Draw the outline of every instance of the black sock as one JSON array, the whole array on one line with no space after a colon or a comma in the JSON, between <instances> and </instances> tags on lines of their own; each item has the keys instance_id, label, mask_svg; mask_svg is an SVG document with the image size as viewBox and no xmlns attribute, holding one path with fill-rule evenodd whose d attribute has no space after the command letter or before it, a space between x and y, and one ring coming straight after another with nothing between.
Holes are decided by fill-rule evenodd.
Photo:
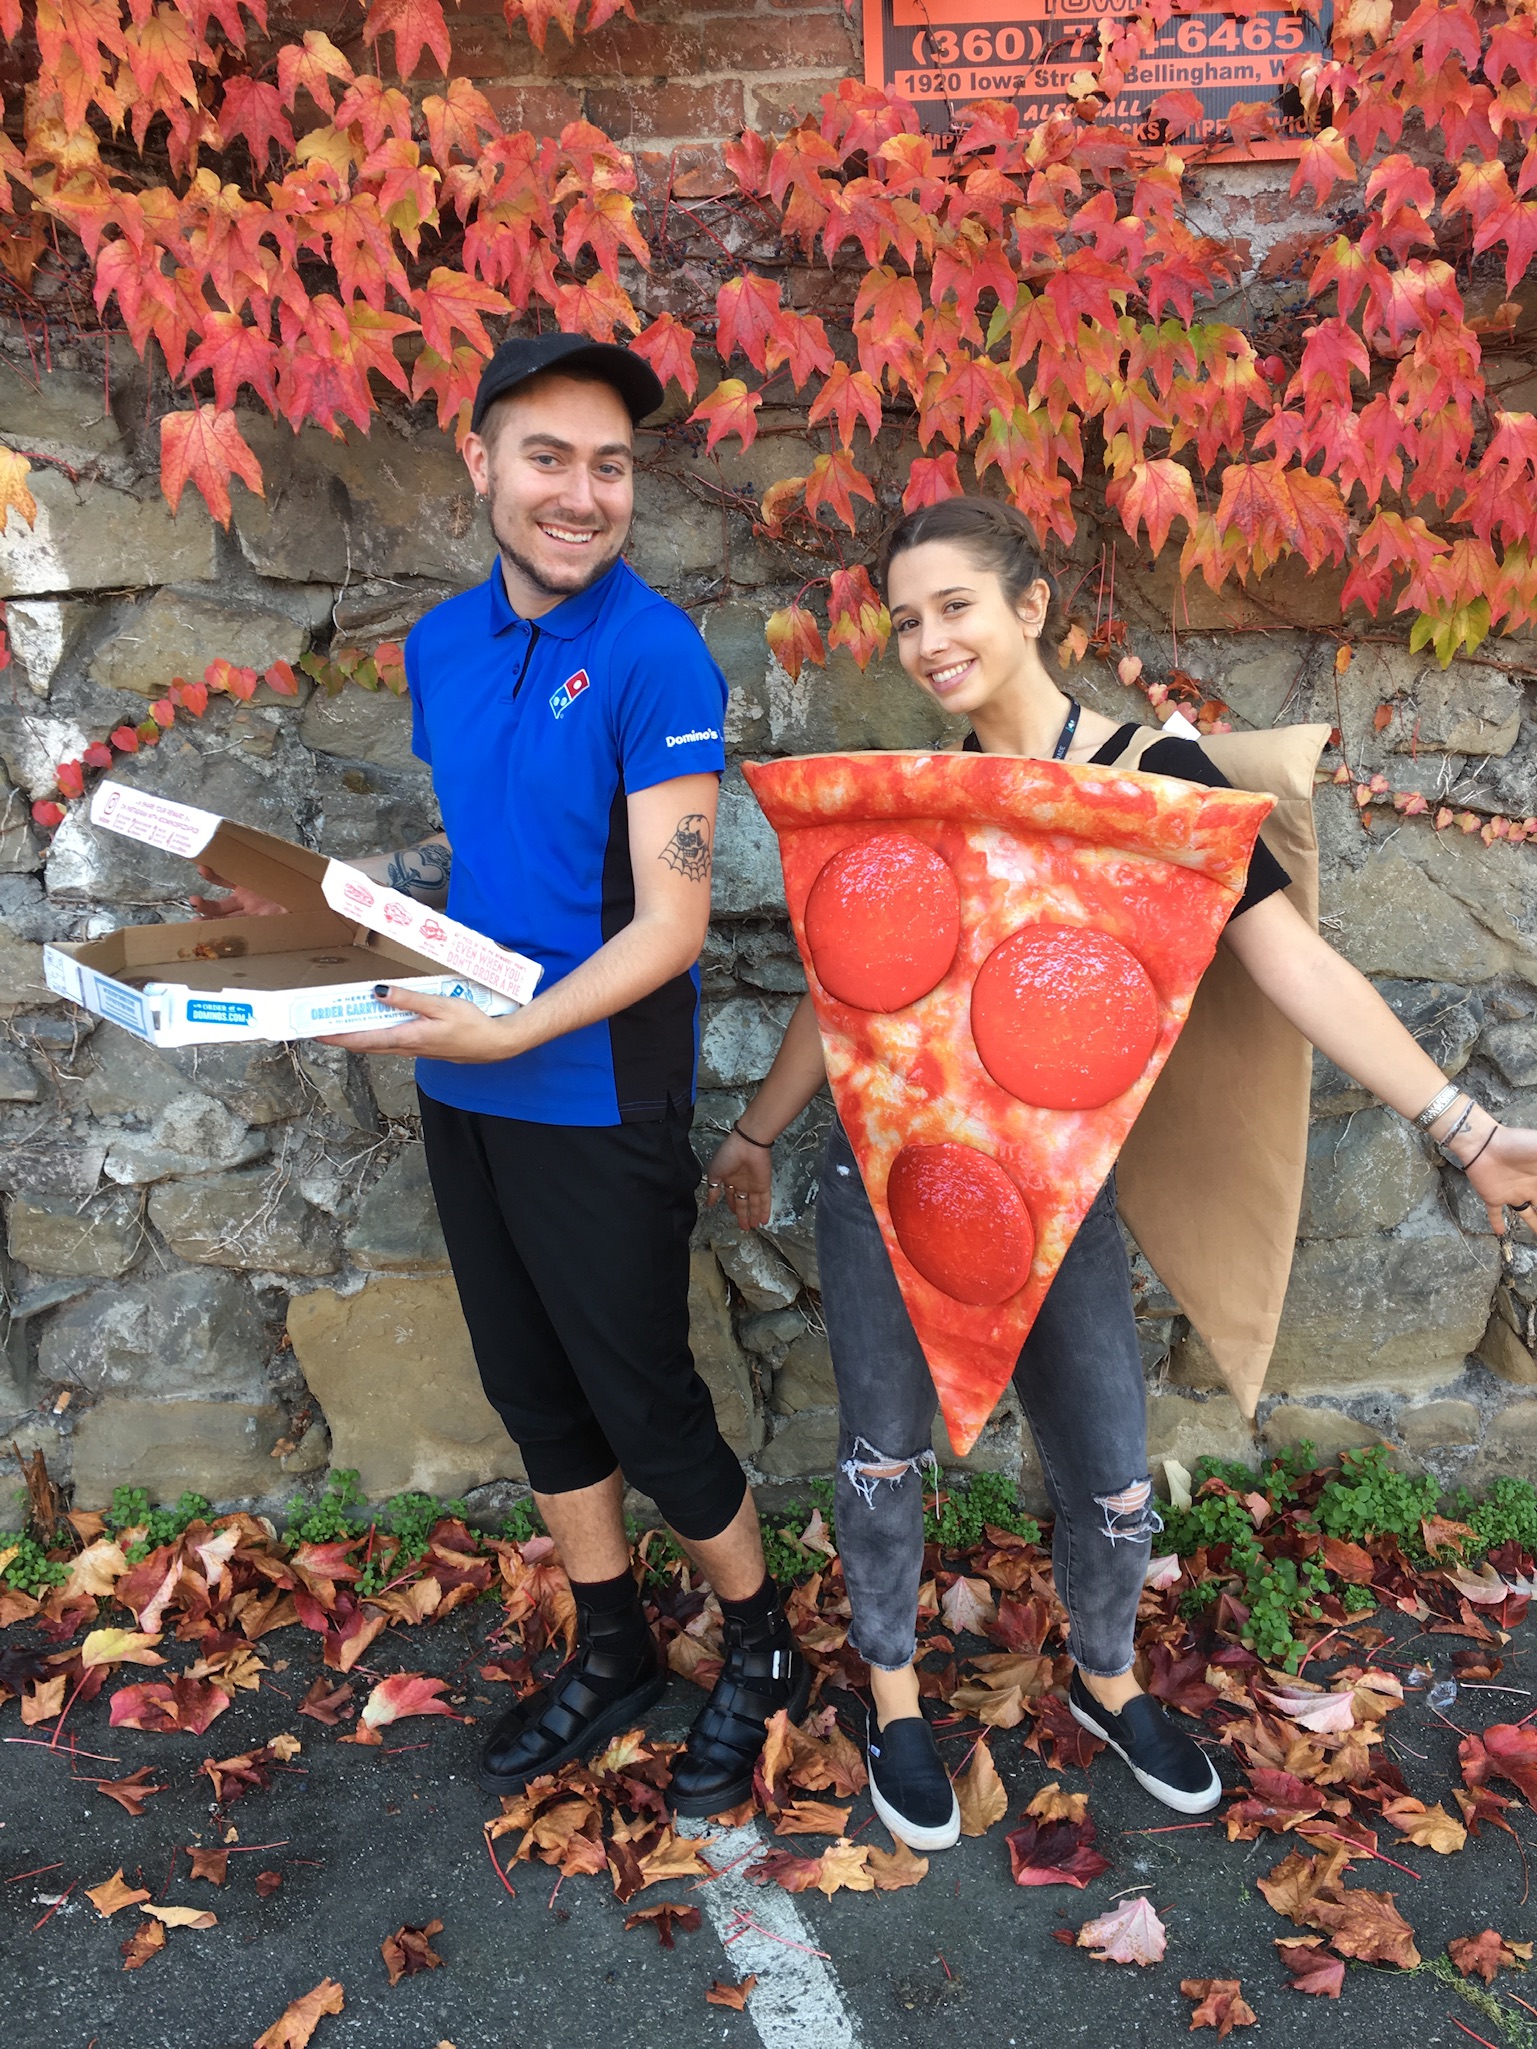
<instances>
[{"instance_id":1,"label":"black sock","mask_svg":"<svg viewBox=\"0 0 1537 2049\"><path fill-rule=\"evenodd\" d=\"M781 1616L779 1590L771 1577L766 1576L758 1590L744 1599L733 1600L717 1595L724 1619L736 1621L749 1630L764 1628Z\"/></svg>"},{"instance_id":2,"label":"black sock","mask_svg":"<svg viewBox=\"0 0 1537 2049\"><path fill-rule=\"evenodd\" d=\"M602 1620L619 1616L640 1604L633 1573L627 1569L612 1578L594 1582L580 1582L572 1579L570 1584L578 1606L589 1610L596 1619Z\"/></svg>"}]
</instances>

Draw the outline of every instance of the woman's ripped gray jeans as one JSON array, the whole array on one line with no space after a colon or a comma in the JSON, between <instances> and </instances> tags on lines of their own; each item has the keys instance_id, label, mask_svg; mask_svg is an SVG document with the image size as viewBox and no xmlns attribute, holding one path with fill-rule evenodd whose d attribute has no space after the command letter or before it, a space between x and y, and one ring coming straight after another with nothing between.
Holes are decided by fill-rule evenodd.
<instances>
[{"instance_id":1,"label":"woman's ripped gray jeans","mask_svg":"<svg viewBox=\"0 0 1537 2049\"><path fill-rule=\"evenodd\" d=\"M1135 1619L1154 1533L1160 1528L1147 1467L1144 1380L1135 1332L1126 1254L1116 1219L1112 1176L1080 1226L1021 1353L1013 1378L1036 1443L1054 1512L1053 1569L1056 1587L1070 1617L1070 1653L1092 1677L1118 1676L1132 1664ZM869 1664L895 1671L912 1661L923 1548L923 1497L937 1470L930 1445L937 1397L845 1133L835 1123L824 1156L815 1213L822 1299L840 1400L840 1446L835 1498L837 1540L853 1612L849 1642Z\"/></svg>"}]
</instances>

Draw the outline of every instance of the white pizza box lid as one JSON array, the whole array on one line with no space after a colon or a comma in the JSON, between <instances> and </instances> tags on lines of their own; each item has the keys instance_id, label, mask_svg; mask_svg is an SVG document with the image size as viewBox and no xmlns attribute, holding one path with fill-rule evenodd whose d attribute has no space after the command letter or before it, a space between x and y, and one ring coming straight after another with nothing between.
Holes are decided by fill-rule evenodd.
<instances>
[{"instance_id":1,"label":"white pizza box lid","mask_svg":"<svg viewBox=\"0 0 1537 2049\"><path fill-rule=\"evenodd\" d=\"M531 999L543 969L540 965L401 893L376 882L348 863L330 859L280 837L227 821L217 814L106 780L93 793L89 814L93 824L185 858L205 862L216 874L284 905L290 913L309 918L327 906L341 918L387 938L400 948L523 1005ZM241 920L243 932L258 921ZM220 924L204 928L216 934Z\"/></svg>"}]
</instances>

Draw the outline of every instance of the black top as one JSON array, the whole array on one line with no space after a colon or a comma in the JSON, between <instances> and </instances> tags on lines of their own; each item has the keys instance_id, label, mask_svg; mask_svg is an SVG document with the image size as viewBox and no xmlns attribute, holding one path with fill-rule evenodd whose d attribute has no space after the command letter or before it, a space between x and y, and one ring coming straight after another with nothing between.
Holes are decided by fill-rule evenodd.
<instances>
[{"instance_id":1,"label":"black top","mask_svg":"<svg viewBox=\"0 0 1537 2049\"><path fill-rule=\"evenodd\" d=\"M1163 775L1210 787L1228 788L1233 786L1195 741L1172 736L1156 740L1146 748L1137 764L1139 771ZM1235 918L1289 885L1291 877L1268 847L1257 838L1252 852L1245 889L1230 916ZM1092 757L1093 765L1115 766L1141 728L1129 721L1117 730ZM963 751L981 752L975 733L967 735Z\"/></svg>"}]
</instances>

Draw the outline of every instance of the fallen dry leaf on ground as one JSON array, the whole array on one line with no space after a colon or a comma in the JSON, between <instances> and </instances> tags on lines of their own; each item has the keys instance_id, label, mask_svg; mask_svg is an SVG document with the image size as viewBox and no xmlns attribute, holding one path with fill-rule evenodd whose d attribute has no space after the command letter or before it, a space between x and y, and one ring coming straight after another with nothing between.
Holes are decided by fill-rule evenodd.
<instances>
[{"instance_id":1,"label":"fallen dry leaf on ground","mask_svg":"<svg viewBox=\"0 0 1537 2049\"><path fill-rule=\"evenodd\" d=\"M209 1911L186 1906L146 1903L141 1906L141 1912L170 1927L200 1929L208 1929L218 1925L217 1915Z\"/></svg>"},{"instance_id":2,"label":"fallen dry leaf on ground","mask_svg":"<svg viewBox=\"0 0 1537 2049\"><path fill-rule=\"evenodd\" d=\"M404 1925L381 1943L381 1954L387 1970L390 1988L396 1986L402 1979L442 1965L443 1959L431 1946L431 1937L442 1931L443 1923L437 1918L421 1927Z\"/></svg>"},{"instance_id":3,"label":"fallen dry leaf on ground","mask_svg":"<svg viewBox=\"0 0 1537 2049\"><path fill-rule=\"evenodd\" d=\"M1209 2027L1216 2030L1220 2039L1225 2038L1234 2028L1255 2025L1257 2017L1242 1996L1239 1980L1205 1979L1181 1980L1180 1992L1196 2002L1190 2025L1190 2031Z\"/></svg>"},{"instance_id":4,"label":"fallen dry leaf on ground","mask_svg":"<svg viewBox=\"0 0 1537 2049\"><path fill-rule=\"evenodd\" d=\"M402 1672L384 1680L374 1687L363 1707L361 1721L370 1729L378 1729L404 1717L431 1715L453 1717L450 1705L440 1697L447 1689L447 1682L440 1678Z\"/></svg>"},{"instance_id":5,"label":"fallen dry leaf on ground","mask_svg":"<svg viewBox=\"0 0 1537 2049\"><path fill-rule=\"evenodd\" d=\"M1343 1986L1345 1971L1344 1960L1329 1953L1318 1934L1299 1937L1276 1939L1275 1946L1285 1967L1292 1975L1293 1989L1306 1993L1338 1999Z\"/></svg>"},{"instance_id":6,"label":"fallen dry leaf on ground","mask_svg":"<svg viewBox=\"0 0 1537 2049\"><path fill-rule=\"evenodd\" d=\"M751 1882L758 1884L776 1883L791 1894L815 1888L821 1875L821 1859L798 1856L788 1851L771 1851L746 1867L745 1877Z\"/></svg>"},{"instance_id":7,"label":"fallen dry leaf on ground","mask_svg":"<svg viewBox=\"0 0 1537 2049\"><path fill-rule=\"evenodd\" d=\"M229 1849L219 1846L209 1847L187 1846L187 1853L191 1861L190 1878L194 1880L206 1880L217 1886L226 1884Z\"/></svg>"},{"instance_id":8,"label":"fallen dry leaf on ground","mask_svg":"<svg viewBox=\"0 0 1537 2049\"><path fill-rule=\"evenodd\" d=\"M755 1974L750 1974L738 1984L731 1984L724 1981L714 1981L706 1992L706 2003L738 2011L744 2011L748 1998L756 1986L757 1979Z\"/></svg>"},{"instance_id":9,"label":"fallen dry leaf on ground","mask_svg":"<svg viewBox=\"0 0 1537 2049\"><path fill-rule=\"evenodd\" d=\"M774 1834L782 1836L824 1834L836 1837L845 1834L850 1808L812 1799L802 1799L791 1802L782 1812L775 1826Z\"/></svg>"},{"instance_id":10,"label":"fallen dry leaf on ground","mask_svg":"<svg viewBox=\"0 0 1537 2049\"><path fill-rule=\"evenodd\" d=\"M104 1628L89 1631L80 1648L81 1665L87 1670L122 1662L151 1666L163 1665L166 1659L152 1648L162 1639L158 1630L147 1633L130 1631L119 1628Z\"/></svg>"},{"instance_id":11,"label":"fallen dry leaf on ground","mask_svg":"<svg viewBox=\"0 0 1537 2049\"><path fill-rule=\"evenodd\" d=\"M1024 1697L1018 1684L997 1688L981 1685L957 1687L949 1700L954 1712L971 1717L990 1727L1008 1730L1017 1727L1025 1718Z\"/></svg>"},{"instance_id":12,"label":"fallen dry leaf on ground","mask_svg":"<svg viewBox=\"0 0 1537 2049\"><path fill-rule=\"evenodd\" d=\"M157 1920L147 1920L142 1922L133 1935L120 1946L124 1958L123 1971L140 1969L167 1945L166 1928Z\"/></svg>"},{"instance_id":13,"label":"fallen dry leaf on ground","mask_svg":"<svg viewBox=\"0 0 1537 2049\"><path fill-rule=\"evenodd\" d=\"M1393 1893L1341 1887L1336 1898L1316 1898L1308 1923L1326 1933L1332 1946L1342 1955L1372 1964L1388 1963L1413 1970L1421 1961L1412 1928L1398 1911Z\"/></svg>"},{"instance_id":14,"label":"fallen dry leaf on ground","mask_svg":"<svg viewBox=\"0 0 1537 2049\"><path fill-rule=\"evenodd\" d=\"M1291 1721L1316 1733L1335 1733L1348 1730L1355 1726L1352 1693L1307 1693L1287 1691L1283 1692L1264 1692L1261 1697Z\"/></svg>"},{"instance_id":15,"label":"fallen dry leaf on ground","mask_svg":"<svg viewBox=\"0 0 1537 2049\"><path fill-rule=\"evenodd\" d=\"M86 1889L86 1894L103 1918L108 1918L124 1908L150 1899L151 1895L148 1889L131 1887L125 1880L121 1866L112 1877L93 1888Z\"/></svg>"},{"instance_id":16,"label":"fallen dry leaf on ground","mask_svg":"<svg viewBox=\"0 0 1537 2049\"><path fill-rule=\"evenodd\" d=\"M1118 1963L1145 1966L1161 1961L1166 1949L1166 1929L1150 1902L1144 1896L1126 1901L1110 1912L1086 1922L1077 1933L1076 1944L1102 1960Z\"/></svg>"},{"instance_id":17,"label":"fallen dry leaf on ground","mask_svg":"<svg viewBox=\"0 0 1537 2049\"><path fill-rule=\"evenodd\" d=\"M1481 1739L1491 1768L1494 1773L1517 1785L1528 1805L1537 1809L1537 1730L1528 1725L1497 1724L1485 1729Z\"/></svg>"},{"instance_id":18,"label":"fallen dry leaf on ground","mask_svg":"<svg viewBox=\"0 0 1537 2049\"><path fill-rule=\"evenodd\" d=\"M940 1613L945 1626L956 1634L968 1633L980 1635L996 1617L997 1609L993 1594L985 1580L963 1576L956 1579L941 1599Z\"/></svg>"},{"instance_id":19,"label":"fallen dry leaf on ground","mask_svg":"<svg viewBox=\"0 0 1537 2049\"><path fill-rule=\"evenodd\" d=\"M929 1859L916 1854L904 1843L896 1840L890 1853L873 1846L869 1852L868 1867L878 1891L890 1891L904 1889L920 1883L929 1870Z\"/></svg>"},{"instance_id":20,"label":"fallen dry leaf on ground","mask_svg":"<svg viewBox=\"0 0 1537 2049\"><path fill-rule=\"evenodd\" d=\"M60 1674L53 1679L35 1682L21 1697L21 1719L24 1726L33 1727L54 1719L62 1712L66 1696L67 1682L65 1675Z\"/></svg>"},{"instance_id":21,"label":"fallen dry leaf on ground","mask_svg":"<svg viewBox=\"0 0 1537 2049\"><path fill-rule=\"evenodd\" d=\"M351 1690L345 1679L333 1686L322 1674L314 1680L298 1707L298 1713L316 1720L325 1726L333 1726L356 1711Z\"/></svg>"},{"instance_id":22,"label":"fallen dry leaf on ground","mask_svg":"<svg viewBox=\"0 0 1537 2049\"><path fill-rule=\"evenodd\" d=\"M856 1846L845 1838L841 1839L822 1854L820 1873L816 1882L817 1888L830 1898L838 1890L869 1891L875 1888L875 1876L869 1869L870 1849L865 1846Z\"/></svg>"},{"instance_id":23,"label":"fallen dry leaf on ground","mask_svg":"<svg viewBox=\"0 0 1537 2049\"><path fill-rule=\"evenodd\" d=\"M624 1930L629 1931L653 1923L662 1949L671 1950L675 1947L674 1929L692 1933L701 1926L701 1914L698 1908L674 1902L662 1902L632 1912L624 1922Z\"/></svg>"},{"instance_id":24,"label":"fallen dry leaf on ground","mask_svg":"<svg viewBox=\"0 0 1537 2049\"><path fill-rule=\"evenodd\" d=\"M1428 1807L1411 1797L1383 1802L1382 1814L1412 1844L1446 1855L1462 1851L1467 1841L1466 1827L1448 1815L1440 1802Z\"/></svg>"},{"instance_id":25,"label":"fallen dry leaf on ground","mask_svg":"<svg viewBox=\"0 0 1537 2049\"><path fill-rule=\"evenodd\" d=\"M344 2005L344 1990L340 1983L326 1978L303 1997L291 2003L276 2021L256 2039L252 2049L306 2049L322 2016L342 2012Z\"/></svg>"},{"instance_id":26,"label":"fallen dry leaf on ground","mask_svg":"<svg viewBox=\"0 0 1537 2049\"><path fill-rule=\"evenodd\" d=\"M1006 1838L1015 1883L1024 1886L1068 1884L1080 1889L1110 1867L1109 1860L1094 1848L1095 1824L1086 1816L1082 1821L1044 1823L1029 1818Z\"/></svg>"},{"instance_id":27,"label":"fallen dry leaf on ground","mask_svg":"<svg viewBox=\"0 0 1537 2049\"><path fill-rule=\"evenodd\" d=\"M115 1780L98 1780L93 1782L96 1791L120 1805L130 1816L137 1817L143 1815L145 1799L166 1791L166 1786L147 1783L156 1776L155 1767L146 1765L125 1777Z\"/></svg>"},{"instance_id":28,"label":"fallen dry leaf on ground","mask_svg":"<svg viewBox=\"0 0 1537 2049\"><path fill-rule=\"evenodd\" d=\"M257 1874L254 1884L259 1897L268 1898L282 1887L283 1881L282 1874L271 1869Z\"/></svg>"},{"instance_id":29,"label":"fallen dry leaf on ground","mask_svg":"<svg viewBox=\"0 0 1537 2049\"><path fill-rule=\"evenodd\" d=\"M992 1758L988 1741L985 1735L977 1741L969 1764L953 1784L960 1811L962 1833L969 1837L980 1837L1005 1816L1008 1808L1008 1797Z\"/></svg>"},{"instance_id":30,"label":"fallen dry leaf on ground","mask_svg":"<svg viewBox=\"0 0 1537 2049\"><path fill-rule=\"evenodd\" d=\"M1076 1824L1087 1817L1089 1795L1085 1791L1063 1794L1058 1782L1052 1781L1038 1790L1029 1802L1025 1811L1026 1815L1044 1823L1062 1821Z\"/></svg>"},{"instance_id":31,"label":"fallen dry leaf on ground","mask_svg":"<svg viewBox=\"0 0 1537 2049\"><path fill-rule=\"evenodd\" d=\"M231 1695L212 1683L192 1680L181 1674L172 1682L147 1682L120 1688L112 1695L109 1718L110 1727L128 1727L151 1733L185 1732L203 1735L212 1722L229 1707Z\"/></svg>"},{"instance_id":32,"label":"fallen dry leaf on ground","mask_svg":"<svg viewBox=\"0 0 1537 2049\"><path fill-rule=\"evenodd\" d=\"M1523 1972L1533 1953L1533 1943L1508 1940L1495 1930L1486 1928L1477 1936L1451 1939L1447 1946L1449 1956L1463 1977L1478 1974L1486 1985L1492 1983L1500 1967Z\"/></svg>"}]
</instances>

